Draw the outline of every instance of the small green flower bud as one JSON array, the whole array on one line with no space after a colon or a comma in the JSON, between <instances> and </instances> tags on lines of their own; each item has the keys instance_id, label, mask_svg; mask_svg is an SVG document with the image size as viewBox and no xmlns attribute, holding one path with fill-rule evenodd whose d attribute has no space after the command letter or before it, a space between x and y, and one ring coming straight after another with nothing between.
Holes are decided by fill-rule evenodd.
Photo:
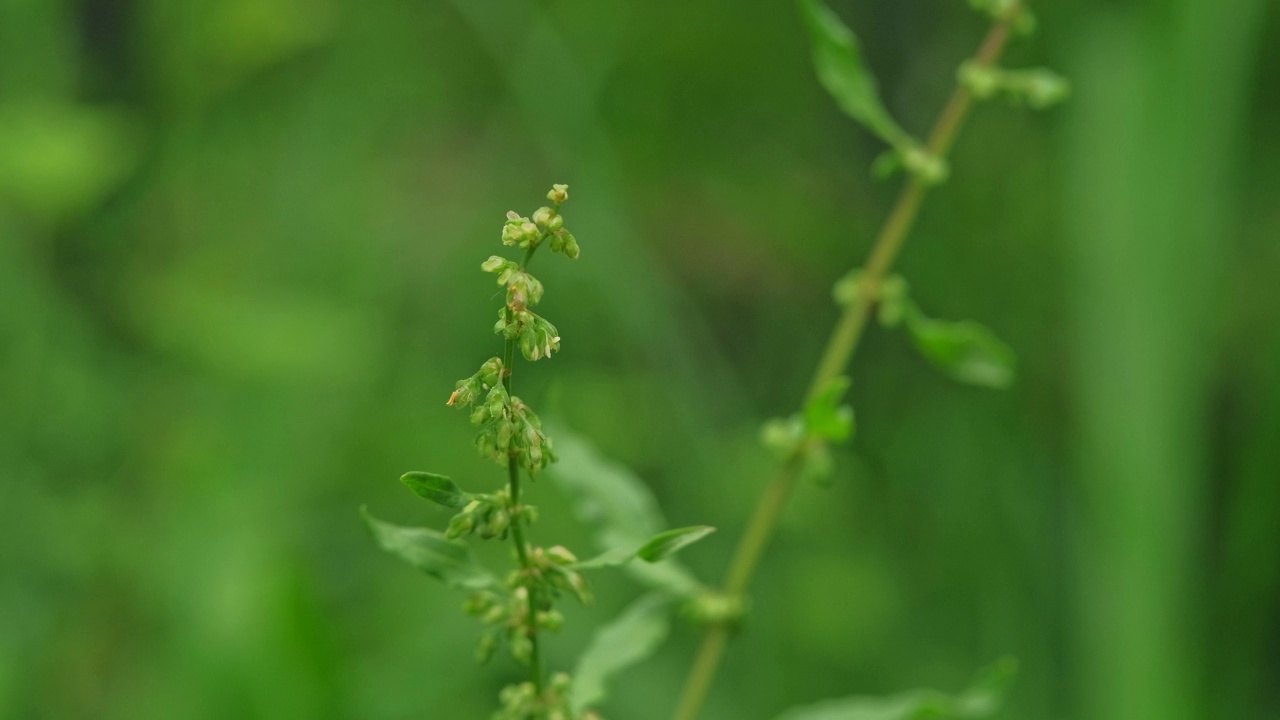
<instances>
[{"instance_id":1,"label":"small green flower bud","mask_svg":"<svg viewBox=\"0 0 1280 720\"><path fill-rule=\"evenodd\" d=\"M510 524L510 517L506 510L498 509L488 521L485 528L489 537L505 536Z\"/></svg>"},{"instance_id":2,"label":"small green flower bud","mask_svg":"<svg viewBox=\"0 0 1280 720\"><path fill-rule=\"evenodd\" d=\"M481 620L484 624L493 625L501 622L508 617L508 609L501 605L493 605L481 616Z\"/></svg>"},{"instance_id":3,"label":"small green flower bud","mask_svg":"<svg viewBox=\"0 0 1280 720\"><path fill-rule=\"evenodd\" d=\"M570 565L579 561L573 553L563 546L556 545L550 548L545 552L552 562L561 565Z\"/></svg>"},{"instance_id":4,"label":"small green flower bud","mask_svg":"<svg viewBox=\"0 0 1280 720\"><path fill-rule=\"evenodd\" d=\"M571 233L565 232L565 236L564 239L565 243L563 251L565 255L571 259L578 259L580 255L580 250L575 238Z\"/></svg>"},{"instance_id":5,"label":"small green flower bud","mask_svg":"<svg viewBox=\"0 0 1280 720\"><path fill-rule=\"evenodd\" d=\"M486 663L492 658L500 643L500 638L496 632L486 632L481 635L475 651L475 655L478 662L482 664Z\"/></svg>"},{"instance_id":6,"label":"small green flower bud","mask_svg":"<svg viewBox=\"0 0 1280 720\"><path fill-rule=\"evenodd\" d=\"M481 265L482 270L486 272L497 272L511 261L500 256L493 255Z\"/></svg>"},{"instance_id":7,"label":"small green flower bud","mask_svg":"<svg viewBox=\"0 0 1280 720\"><path fill-rule=\"evenodd\" d=\"M513 658L522 665L529 665L531 661L533 649L532 642L529 637L522 634L518 634L510 639L510 651Z\"/></svg>"},{"instance_id":8,"label":"small green flower bud","mask_svg":"<svg viewBox=\"0 0 1280 720\"><path fill-rule=\"evenodd\" d=\"M568 186L565 184L554 184L551 189L547 194L547 199L557 205L561 204L568 200Z\"/></svg>"},{"instance_id":9,"label":"small green flower bud","mask_svg":"<svg viewBox=\"0 0 1280 720\"><path fill-rule=\"evenodd\" d=\"M537 226L527 218L520 216L512 211L507 214L508 219L502 230L502 242L506 245L515 245L525 248L537 243L541 237Z\"/></svg>"},{"instance_id":10,"label":"small green flower bud","mask_svg":"<svg viewBox=\"0 0 1280 720\"><path fill-rule=\"evenodd\" d=\"M1044 109L1062 102L1069 97L1071 90L1069 81L1054 72L1044 69L1027 70L1022 85L1022 91L1029 106L1035 109Z\"/></svg>"},{"instance_id":11,"label":"small green flower bud","mask_svg":"<svg viewBox=\"0 0 1280 720\"><path fill-rule=\"evenodd\" d=\"M542 207L535 212L532 218L538 229L545 233L553 233L561 229L564 224L564 218L553 209L546 207Z\"/></svg>"},{"instance_id":12,"label":"small green flower bud","mask_svg":"<svg viewBox=\"0 0 1280 720\"><path fill-rule=\"evenodd\" d=\"M958 71L958 80L976 99L989 99L1000 89L1001 81L997 70L970 61L962 64Z\"/></svg>"},{"instance_id":13,"label":"small green flower bud","mask_svg":"<svg viewBox=\"0 0 1280 720\"><path fill-rule=\"evenodd\" d=\"M944 182L949 175L949 168L945 159L928 153L925 149L918 147L913 147L903 154L903 165L907 171L913 174L923 183L930 185L935 185Z\"/></svg>"},{"instance_id":14,"label":"small green flower bud","mask_svg":"<svg viewBox=\"0 0 1280 720\"><path fill-rule=\"evenodd\" d=\"M571 685L571 679L568 674L561 672L557 672L551 677L550 684L552 692L559 696L564 696L569 692Z\"/></svg>"},{"instance_id":15,"label":"small green flower bud","mask_svg":"<svg viewBox=\"0 0 1280 720\"><path fill-rule=\"evenodd\" d=\"M862 268L855 268L840 278L833 287L833 297L838 305L847 306L854 304L858 300L860 289L859 283L862 273Z\"/></svg>"},{"instance_id":16,"label":"small green flower bud","mask_svg":"<svg viewBox=\"0 0 1280 720\"><path fill-rule=\"evenodd\" d=\"M747 602L739 596L734 596L715 590L708 590L688 601L682 609L682 613L690 620L699 624L716 624L733 623L737 621L745 614L747 607Z\"/></svg>"},{"instance_id":17,"label":"small green flower bud","mask_svg":"<svg viewBox=\"0 0 1280 720\"><path fill-rule=\"evenodd\" d=\"M538 512L536 507L531 505L521 505L518 512L520 519L526 524L532 524L538 521Z\"/></svg>"},{"instance_id":18,"label":"small green flower bud","mask_svg":"<svg viewBox=\"0 0 1280 720\"><path fill-rule=\"evenodd\" d=\"M451 520L448 526L445 534L447 539L456 539L471 533L474 529L475 523L474 516L470 513L465 511L454 516Z\"/></svg>"},{"instance_id":19,"label":"small green flower bud","mask_svg":"<svg viewBox=\"0 0 1280 720\"><path fill-rule=\"evenodd\" d=\"M463 608L465 613L471 616L478 617L482 615L494 606L495 601L494 594L487 592L477 592L471 594L464 603Z\"/></svg>"},{"instance_id":20,"label":"small green flower bud","mask_svg":"<svg viewBox=\"0 0 1280 720\"><path fill-rule=\"evenodd\" d=\"M537 613L537 624L542 628L552 632L557 632L564 626L564 617L559 611L553 610Z\"/></svg>"}]
</instances>

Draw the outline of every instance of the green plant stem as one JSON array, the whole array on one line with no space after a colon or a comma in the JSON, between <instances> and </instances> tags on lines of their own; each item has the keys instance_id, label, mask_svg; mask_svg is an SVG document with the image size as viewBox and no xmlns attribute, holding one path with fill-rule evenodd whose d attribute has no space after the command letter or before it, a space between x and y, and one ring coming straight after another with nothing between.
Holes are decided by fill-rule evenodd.
<instances>
[{"instance_id":1,"label":"green plant stem","mask_svg":"<svg viewBox=\"0 0 1280 720\"><path fill-rule=\"evenodd\" d=\"M520 505L520 470L517 458L513 454L508 461L508 473L510 504L509 508L511 533L520 565L531 577L534 570L529 555L519 511ZM526 621L527 632L531 643L530 674L537 694L541 696L544 686L544 677L537 623L539 600L535 584L529 584L529 609ZM508 397L512 397L512 371L516 356L516 340L507 337L504 347L504 360L502 381ZM538 245L531 245L524 257L521 267L526 269Z\"/></svg>"},{"instance_id":2,"label":"green plant stem","mask_svg":"<svg viewBox=\"0 0 1280 720\"><path fill-rule=\"evenodd\" d=\"M928 186L912 175L898 197L875 242L860 279L858 296L846 308L832 332L806 395L806 402L848 367L864 331L881 284L912 229ZM806 443L787 456L765 489L731 561L724 588L727 595L739 597L746 593L764 550L793 491L812 444ZM696 656L675 714L675 720L696 720L702 710L727 646L731 629L730 624L720 623L708 627ZM942 158L948 153L972 105L971 93L960 84L953 92L935 124L926 144L927 152ZM990 30L973 59L980 68L993 65L1002 53L1022 3L1018 2Z\"/></svg>"}]
</instances>

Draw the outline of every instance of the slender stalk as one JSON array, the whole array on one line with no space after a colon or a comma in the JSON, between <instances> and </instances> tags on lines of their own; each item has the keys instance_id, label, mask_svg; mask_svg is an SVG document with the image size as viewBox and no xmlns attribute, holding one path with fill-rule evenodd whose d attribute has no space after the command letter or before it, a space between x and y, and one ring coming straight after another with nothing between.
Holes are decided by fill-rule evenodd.
<instances>
[{"instance_id":1,"label":"slender stalk","mask_svg":"<svg viewBox=\"0 0 1280 720\"><path fill-rule=\"evenodd\" d=\"M900 194L875 241L860 279L858 295L842 314L829 339L806 395L806 402L846 369L853 356L879 293L879 288L913 227L927 190L927 185L912 175ZM800 470L812 445L807 443L787 456L765 489L732 558L724 588L728 595L737 597L745 594L765 549L800 475ZM702 710L728 643L731 626L722 622L708 628L699 649L674 716L675 720L696 720ZM973 97L963 85L958 85L941 112L927 140L926 149L932 156L943 157L948 153L971 107ZM1002 53L1022 3L1017 1L987 34L972 61L980 67L992 66Z\"/></svg>"},{"instance_id":2,"label":"slender stalk","mask_svg":"<svg viewBox=\"0 0 1280 720\"><path fill-rule=\"evenodd\" d=\"M513 454L508 461L508 472L510 503L509 509L511 533L519 563L526 572L532 572L533 568L530 559L519 512L520 504L520 469L517 459ZM538 596L535 588L531 586L529 590L529 609L526 620L527 631L531 643L530 672L536 692L541 695L544 688L544 678L537 622ZM516 356L516 340L507 337L504 347L504 360L502 382L510 398L512 390L512 371ZM527 251L521 266L526 268L538 246L532 245Z\"/></svg>"}]
</instances>

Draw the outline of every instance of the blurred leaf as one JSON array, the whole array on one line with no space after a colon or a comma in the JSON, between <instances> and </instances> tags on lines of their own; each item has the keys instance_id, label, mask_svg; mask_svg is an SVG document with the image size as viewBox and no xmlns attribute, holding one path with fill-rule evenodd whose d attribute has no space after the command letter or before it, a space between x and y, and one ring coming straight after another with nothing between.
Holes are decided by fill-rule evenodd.
<instances>
[{"instance_id":1,"label":"blurred leaf","mask_svg":"<svg viewBox=\"0 0 1280 720\"><path fill-rule=\"evenodd\" d=\"M89 209L122 182L138 161L140 145L137 129L129 117L120 111L65 103L28 102L9 104L0 109L0 196L8 199L27 210L51 219Z\"/></svg>"},{"instance_id":2,"label":"blurred leaf","mask_svg":"<svg viewBox=\"0 0 1280 720\"><path fill-rule=\"evenodd\" d=\"M928 318L916 311L907 315L907 327L919 352L954 379L965 383L999 389L1008 388L1014 380L1016 360L1014 352L987 328L973 321L945 321Z\"/></svg>"},{"instance_id":3,"label":"blurred leaf","mask_svg":"<svg viewBox=\"0 0 1280 720\"><path fill-rule=\"evenodd\" d=\"M415 472L405 473L400 480L416 494L423 498L447 507L460 509L466 506L472 499L464 492L448 477L431 473Z\"/></svg>"},{"instance_id":4,"label":"blurred leaf","mask_svg":"<svg viewBox=\"0 0 1280 720\"><path fill-rule=\"evenodd\" d=\"M667 636L670 628L669 613L670 599L659 594L649 594L635 601L614 620L598 629L577 663L573 676L571 706L577 714L607 697L607 683L612 677L651 656L660 646Z\"/></svg>"},{"instance_id":5,"label":"blurred leaf","mask_svg":"<svg viewBox=\"0 0 1280 720\"><path fill-rule=\"evenodd\" d=\"M558 462L548 468L547 474L565 489L575 502L574 512L585 522L598 528L595 542L607 552L631 555L661 531L665 522L652 493L643 481L624 467L603 457L581 437L561 424L548 433L555 436ZM674 561L659 564L627 563L627 572L650 586L681 596L692 596L704 587L686 568Z\"/></svg>"},{"instance_id":6,"label":"blurred leaf","mask_svg":"<svg viewBox=\"0 0 1280 720\"><path fill-rule=\"evenodd\" d=\"M699 541L715 531L715 527L707 526L693 526L683 528L673 529L660 534L650 540L636 552L636 557L651 563L659 562L673 555L688 546Z\"/></svg>"},{"instance_id":7,"label":"blurred leaf","mask_svg":"<svg viewBox=\"0 0 1280 720\"><path fill-rule=\"evenodd\" d=\"M845 441L852 436L854 428L854 411L849 405L839 405L850 385L850 379L845 376L838 376L828 381L809 402L805 408L804 422L810 436L838 442Z\"/></svg>"},{"instance_id":8,"label":"blurred leaf","mask_svg":"<svg viewBox=\"0 0 1280 720\"><path fill-rule=\"evenodd\" d=\"M630 551L618 548L607 551L596 557L573 565L574 569L583 570L622 566L637 558L649 563L658 563L670 557L685 547L699 541L715 531L715 527L705 526L693 526L665 531L655 536L636 549Z\"/></svg>"},{"instance_id":9,"label":"blurred leaf","mask_svg":"<svg viewBox=\"0 0 1280 720\"><path fill-rule=\"evenodd\" d=\"M854 696L842 699L830 700L789 710L778 716L775 720L925 720L965 720L990 717L1000 709L1005 689L1016 671L1016 660L1006 658L982 673L971 688L958 696L952 696L932 690L916 690L885 697Z\"/></svg>"},{"instance_id":10,"label":"blurred leaf","mask_svg":"<svg viewBox=\"0 0 1280 720\"><path fill-rule=\"evenodd\" d=\"M449 540L441 533L432 529L405 527L384 522L370 515L365 507L361 507L361 514L369 530L381 548L427 574L441 581L451 588L473 590L485 589L499 585L497 578L477 563L469 548L464 544Z\"/></svg>"},{"instance_id":11,"label":"blurred leaf","mask_svg":"<svg viewBox=\"0 0 1280 720\"><path fill-rule=\"evenodd\" d=\"M845 113L861 123L888 143L898 148L915 145L908 134L894 121L880 100L876 82L862 57L856 36L834 13L819 0L800 0L800 6L811 36L813 59L818 79Z\"/></svg>"}]
</instances>

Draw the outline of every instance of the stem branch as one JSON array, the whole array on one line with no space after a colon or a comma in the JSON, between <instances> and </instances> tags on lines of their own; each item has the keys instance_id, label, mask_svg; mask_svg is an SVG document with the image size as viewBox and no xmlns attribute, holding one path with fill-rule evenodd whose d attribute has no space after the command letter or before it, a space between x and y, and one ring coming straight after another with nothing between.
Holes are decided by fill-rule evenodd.
<instances>
[{"instance_id":1,"label":"stem branch","mask_svg":"<svg viewBox=\"0 0 1280 720\"><path fill-rule=\"evenodd\" d=\"M854 354L879 293L879 287L912 229L928 187L912 175L900 194L876 239L860 279L858 296L846 308L830 336L806 396L806 402L845 370ZM807 443L787 456L767 486L735 551L725 583L725 591L733 597L745 594L764 551L800 475L800 470L812 445ZM708 628L699 649L675 714L675 720L696 720L704 705L728 642L731 626L721 622ZM926 149L932 156L943 157L948 153L972 105L972 95L963 85L958 85L941 112L927 140ZM981 68L993 65L1002 53L1022 3L1017 1L988 33L972 61Z\"/></svg>"}]
</instances>

